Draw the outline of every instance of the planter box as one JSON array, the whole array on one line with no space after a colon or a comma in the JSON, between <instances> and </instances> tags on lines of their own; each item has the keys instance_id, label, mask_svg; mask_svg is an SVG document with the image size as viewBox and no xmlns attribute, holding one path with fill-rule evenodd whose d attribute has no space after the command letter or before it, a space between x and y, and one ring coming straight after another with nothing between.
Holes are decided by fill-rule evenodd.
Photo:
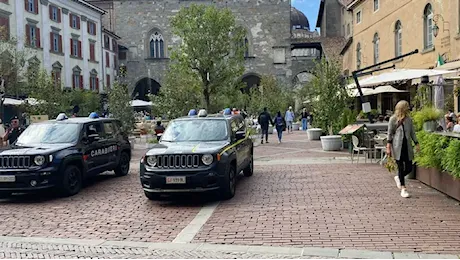
<instances>
[{"instance_id":1,"label":"planter box","mask_svg":"<svg viewBox=\"0 0 460 260\"><path fill-rule=\"evenodd\" d=\"M316 128L311 128L313 129L308 129L307 131L308 139L311 140L320 140L320 138L322 134L322 129Z\"/></svg>"},{"instance_id":2,"label":"planter box","mask_svg":"<svg viewBox=\"0 0 460 260\"><path fill-rule=\"evenodd\" d=\"M417 170L416 178L423 183L451 197L455 199L460 201L460 179L456 179L452 176L446 172L442 172L434 168L426 168L417 166L416 172Z\"/></svg>"},{"instance_id":3,"label":"planter box","mask_svg":"<svg viewBox=\"0 0 460 260\"><path fill-rule=\"evenodd\" d=\"M436 121L426 121L428 122L424 122L423 126L423 130L427 132L435 132L437 128L438 124Z\"/></svg>"},{"instance_id":4,"label":"planter box","mask_svg":"<svg viewBox=\"0 0 460 260\"><path fill-rule=\"evenodd\" d=\"M322 136L320 137L322 145L323 150L326 151L337 151L341 150L342 146L342 137L339 135L332 135L330 136Z\"/></svg>"},{"instance_id":5,"label":"planter box","mask_svg":"<svg viewBox=\"0 0 460 260\"><path fill-rule=\"evenodd\" d=\"M298 131L300 127L300 123L293 123L292 128L293 131Z\"/></svg>"}]
</instances>

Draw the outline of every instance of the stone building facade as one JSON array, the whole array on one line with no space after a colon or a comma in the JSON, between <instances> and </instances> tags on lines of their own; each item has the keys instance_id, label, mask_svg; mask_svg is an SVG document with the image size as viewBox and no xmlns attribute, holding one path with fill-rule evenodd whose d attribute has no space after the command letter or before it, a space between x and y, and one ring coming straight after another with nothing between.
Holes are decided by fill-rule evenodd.
<instances>
[{"instance_id":1,"label":"stone building facade","mask_svg":"<svg viewBox=\"0 0 460 260\"><path fill-rule=\"evenodd\" d=\"M241 80L249 86L259 85L261 75L273 75L289 84L295 82L297 75L312 68L320 47L302 46L292 46L293 34L298 36L294 38L310 38L316 35L310 28L308 21L304 15L296 9L292 8L289 0L268 0L264 1L242 0L210 1L160 0L156 1L110 0L88 0L92 3L106 9L107 17L103 20L106 26L113 29L121 38L120 43L120 62L126 66L127 72L126 82L129 82L134 98L145 99L148 93L156 94L164 82L168 67L170 54L170 49L180 43L180 39L172 34L170 26L170 20L180 9L193 3L200 4L212 4L222 8L227 7L233 11L239 24L244 26L247 30L246 41L249 47L245 57L245 63L246 71ZM294 55L301 57L293 58L293 49L298 49Z\"/></svg>"}]
</instances>

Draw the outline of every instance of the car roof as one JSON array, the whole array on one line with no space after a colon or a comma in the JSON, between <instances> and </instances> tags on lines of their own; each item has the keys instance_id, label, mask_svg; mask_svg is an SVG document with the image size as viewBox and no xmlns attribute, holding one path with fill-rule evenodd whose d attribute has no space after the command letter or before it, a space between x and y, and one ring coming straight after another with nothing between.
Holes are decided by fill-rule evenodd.
<instances>
[{"instance_id":1,"label":"car roof","mask_svg":"<svg viewBox=\"0 0 460 260\"><path fill-rule=\"evenodd\" d=\"M210 114L205 117L191 116L186 116L175 119L176 120L211 120L230 120L234 118L238 118L242 119L244 118L240 115L232 115L214 114Z\"/></svg>"},{"instance_id":2,"label":"car roof","mask_svg":"<svg viewBox=\"0 0 460 260\"><path fill-rule=\"evenodd\" d=\"M114 121L117 119L109 118L95 118L95 119L87 117L77 117L73 118L69 118L64 120L50 120L36 123L38 124L51 123L49 122L56 123L61 123L65 124L66 123L79 124L83 124L93 122L105 122Z\"/></svg>"}]
</instances>

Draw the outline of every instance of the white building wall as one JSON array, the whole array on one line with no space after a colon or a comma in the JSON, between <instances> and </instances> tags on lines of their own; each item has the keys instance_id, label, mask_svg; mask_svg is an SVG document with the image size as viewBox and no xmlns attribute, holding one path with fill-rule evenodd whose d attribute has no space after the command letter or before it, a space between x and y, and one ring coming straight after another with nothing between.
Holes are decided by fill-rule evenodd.
<instances>
[{"instance_id":1,"label":"white building wall","mask_svg":"<svg viewBox=\"0 0 460 260\"><path fill-rule=\"evenodd\" d=\"M30 13L25 10L24 1L20 0L9 0L9 4L0 3L0 13L11 13L9 22L10 24L10 36L18 39L18 49L24 48L26 39L26 23L35 24L40 30L40 34L41 48L27 48L31 59L34 55L39 59L42 65L48 72L52 72L52 65L58 62L62 65L61 77L61 81L65 87L72 87L72 76L74 67L79 66L84 79L84 88L89 89L90 73L93 69L97 71L100 85L98 89L102 90L102 84L104 77L102 66L102 27L101 25L102 17L101 13L77 2L66 0L40 0L38 8L39 14ZM62 48L63 54L52 53L51 48L50 33L53 31L58 32L62 37ZM82 43L82 58L71 57L70 38L77 36ZM61 23L50 20L49 8L49 3L61 9ZM70 27L69 13L80 16L80 29L78 30ZM96 62L89 62L90 56L89 39L96 41L95 52L95 56ZM87 30L87 19L96 24L96 36L90 35Z\"/></svg>"}]
</instances>

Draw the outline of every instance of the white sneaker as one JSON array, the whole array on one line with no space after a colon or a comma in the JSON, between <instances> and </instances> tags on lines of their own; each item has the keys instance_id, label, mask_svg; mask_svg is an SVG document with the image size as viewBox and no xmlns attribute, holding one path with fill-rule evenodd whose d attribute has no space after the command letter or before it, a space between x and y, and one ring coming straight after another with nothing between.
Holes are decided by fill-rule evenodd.
<instances>
[{"instance_id":1,"label":"white sneaker","mask_svg":"<svg viewBox=\"0 0 460 260\"><path fill-rule=\"evenodd\" d=\"M409 198L410 196L406 189L402 189L401 192L401 196L404 198Z\"/></svg>"},{"instance_id":2,"label":"white sneaker","mask_svg":"<svg viewBox=\"0 0 460 260\"><path fill-rule=\"evenodd\" d=\"M400 188L401 190L401 185L400 181L399 176L395 176L394 179L399 190Z\"/></svg>"}]
</instances>

